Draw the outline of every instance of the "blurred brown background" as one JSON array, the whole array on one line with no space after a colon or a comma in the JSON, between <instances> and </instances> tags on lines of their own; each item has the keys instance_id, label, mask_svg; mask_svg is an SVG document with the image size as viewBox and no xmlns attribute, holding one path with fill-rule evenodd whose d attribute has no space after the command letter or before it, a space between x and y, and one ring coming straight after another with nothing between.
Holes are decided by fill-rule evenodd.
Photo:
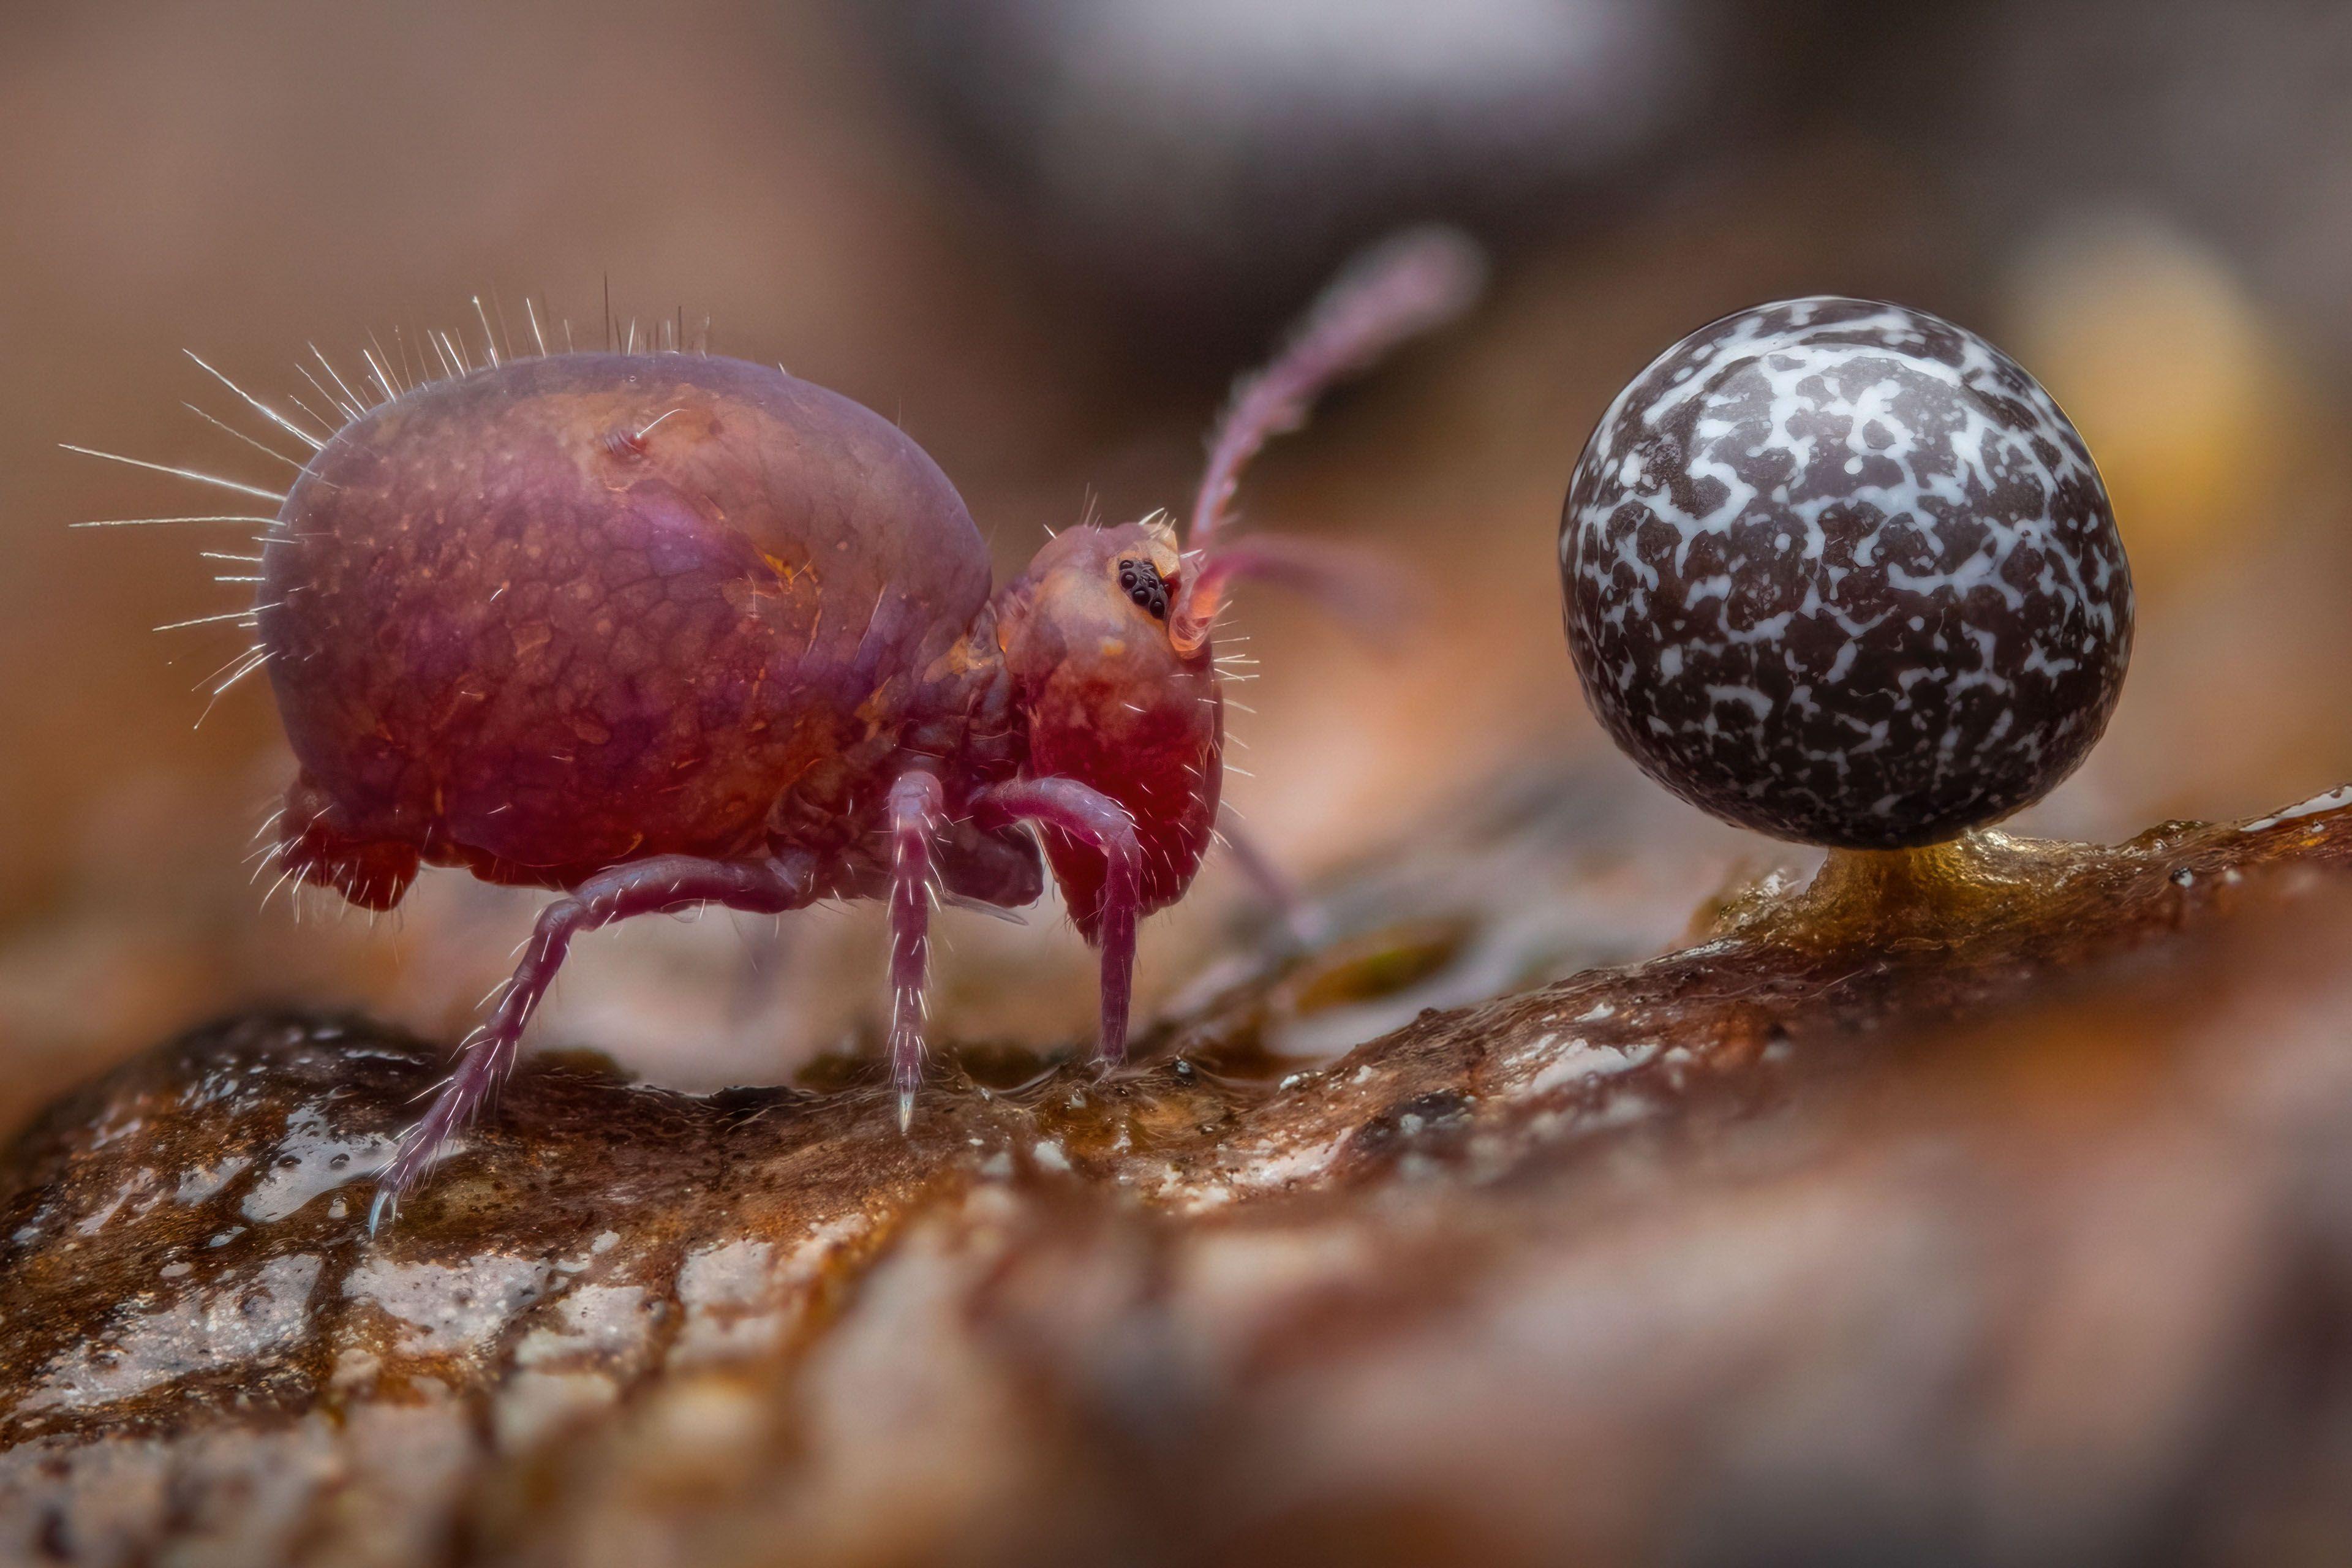
<instances>
[{"instance_id":1,"label":"blurred brown background","mask_svg":"<svg viewBox=\"0 0 2352 1568\"><path fill-rule=\"evenodd\" d=\"M262 897L241 858L289 769L259 681L205 710L204 678L243 646L232 628L148 629L237 604L198 551L239 549L234 526L70 531L72 521L240 510L213 491L58 450L65 441L266 483L286 474L182 406L239 423L234 399L181 354L191 348L261 395L310 394L294 365L313 341L352 375L368 332L478 331L477 293L520 336L526 296L599 336L606 288L622 319L709 322L713 350L784 364L898 418L951 474L1010 570L1054 523L1182 503L1217 400L1340 257L1399 222L1450 218L1494 247L1496 288L1475 318L1342 395L1260 468L1244 501L1255 523L1378 543L1428 589L1423 616L1373 650L1289 605L1253 597L1241 620L1265 679L1241 690L1231 796L1283 862L1302 874L1388 847L1501 768L1606 751L1579 703L1559 636L1553 548L1560 491L1590 425L1621 383L1678 335L1732 308L1804 291L1887 295L1986 331L2041 375L2083 426L2110 480L2142 592L2138 655L2112 738L2031 825L2112 837L2167 816L2244 815L2352 777L2352 727L2336 696L2352 618L2344 374L2352 350L2352 11L2316 4L1737 5L1699 0L696 0L670 5L13 4L0 16L0 1119L194 1017L267 996L361 1003L425 1029L454 1033L525 931L534 898L436 873L386 921ZM877 921L861 909L766 924L655 922L595 938L538 1037L593 1044L668 1082L765 1080L870 1026L882 994ZM1082 1031L1093 994L1077 942L1049 910L1023 929L953 918L939 1007L954 1032L1049 1039ZM1213 867L1194 900L1146 932L1145 1003L1178 985L1210 931L1247 907L1230 873ZM1694 857L1724 868L1776 853L1689 816Z\"/></svg>"}]
</instances>

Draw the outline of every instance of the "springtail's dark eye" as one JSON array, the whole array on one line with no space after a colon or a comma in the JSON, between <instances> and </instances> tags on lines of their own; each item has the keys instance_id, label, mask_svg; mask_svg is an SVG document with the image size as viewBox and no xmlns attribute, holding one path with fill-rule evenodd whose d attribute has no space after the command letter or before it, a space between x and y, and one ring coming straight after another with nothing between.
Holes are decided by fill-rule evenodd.
<instances>
[{"instance_id":1,"label":"springtail's dark eye","mask_svg":"<svg viewBox=\"0 0 2352 1568\"><path fill-rule=\"evenodd\" d=\"M1119 577L1121 586L1134 603L1146 609L1156 618L1165 619L1169 607L1169 598L1165 584L1154 564L1149 561L1128 559L1120 562Z\"/></svg>"}]
</instances>

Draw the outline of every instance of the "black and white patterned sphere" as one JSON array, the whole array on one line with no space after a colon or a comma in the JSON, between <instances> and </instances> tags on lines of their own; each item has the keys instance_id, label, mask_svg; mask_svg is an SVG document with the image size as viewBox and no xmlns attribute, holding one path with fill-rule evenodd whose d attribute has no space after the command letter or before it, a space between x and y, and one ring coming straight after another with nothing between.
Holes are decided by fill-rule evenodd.
<instances>
[{"instance_id":1,"label":"black and white patterned sphere","mask_svg":"<svg viewBox=\"0 0 2352 1568\"><path fill-rule=\"evenodd\" d=\"M2037 800L2076 767L2103 731L2119 694L2132 642L2134 604L2127 563L2101 479L2077 431L2032 375L1979 337L1928 314L1886 303L1815 297L1763 306L1720 320L1674 345L1620 394L1588 442L1567 495L1559 543L1568 640L1590 707L1647 773L1686 800L1734 823L1783 838L1846 848L1894 848L1938 842Z\"/></svg>"}]
</instances>

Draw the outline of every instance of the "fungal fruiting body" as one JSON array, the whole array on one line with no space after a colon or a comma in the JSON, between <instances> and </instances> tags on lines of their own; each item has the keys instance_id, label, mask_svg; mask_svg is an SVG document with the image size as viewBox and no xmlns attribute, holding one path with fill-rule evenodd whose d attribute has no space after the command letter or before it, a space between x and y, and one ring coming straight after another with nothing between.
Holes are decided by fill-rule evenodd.
<instances>
[{"instance_id":1,"label":"fungal fruiting body","mask_svg":"<svg viewBox=\"0 0 2352 1568\"><path fill-rule=\"evenodd\" d=\"M1703 327L1657 358L1612 403L1581 454L1563 510L1559 546L1568 640L1588 703L1618 744L1665 788L1728 821L1780 837L1849 850L1891 850L1936 844L2030 805L2074 771L2103 731L2119 694L2132 642L2133 598L2128 566L2100 476L2074 427L2031 375L1980 337L1919 310L1853 299L1811 298L1758 307Z\"/></svg>"},{"instance_id":2,"label":"fungal fruiting body","mask_svg":"<svg viewBox=\"0 0 2352 1568\"><path fill-rule=\"evenodd\" d=\"M373 910L394 905L424 863L559 890L489 1016L382 1179L378 1212L418 1177L497 1083L573 936L622 917L707 903L770 913L843 896L887 898L891 916L892 1059L903 1124L921 1070L923 991L933 889L992 905L1026 904L1042 890L1039 840L1081 932L1101 950L1100 1054L1123 1051L1137 921L1184 894L1214 835L1222 776L1223 708L1209 627L1228 579L1298 557L1219 537L1241 464L1333 379L1464 308L1475 286L1475 258L1457 237L1425 233L1391 242L1339 281L1272 366L1242 387L1219 430L1189 540L1162 520L1066 530L998 592L979 534L950 481L911 439L859 405L777 371L696 354L572 354L511 361L390 395L324 440L289 492L263 554L259 638L299 769L277 831L285 870Z\"/></svg>"}]
</instances>

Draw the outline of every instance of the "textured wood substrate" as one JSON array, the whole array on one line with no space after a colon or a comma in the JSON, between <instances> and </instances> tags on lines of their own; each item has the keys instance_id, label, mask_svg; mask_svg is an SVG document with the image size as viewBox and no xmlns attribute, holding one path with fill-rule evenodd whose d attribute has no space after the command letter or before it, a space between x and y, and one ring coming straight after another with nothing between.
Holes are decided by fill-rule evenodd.
<instances>
[{"instance_id":1,"label":"textured wood substrate","mask_svg":"<svg viewBox=\"0 0 2352 1568\"><path fill-rule=\"evenodd\" d=\"M1285 1075L1260 1049L1284 1010L1405 983L1480 947L1475 932L1399 955L1370 937L1232 991L1163 1029L1123 1076L967 1052L901 1138L877 1083L687 1098L538 1060L383 1238L364 1237L365 1179L441 1067L436 1050L352 1019L244 1017L168 1044L52 1108L0 1169L0 1557L113 1563L174 1551L230 1562L763 1563L1131 1561L2342 1561L2352 1540L2352 811L2318 803L2246 829L2179 827L2070 863L2034 905L1957 943L1782 943L1756 919L1705 947L1417 1019L1317 1071Z\"/></svg>"}]
</instances>

